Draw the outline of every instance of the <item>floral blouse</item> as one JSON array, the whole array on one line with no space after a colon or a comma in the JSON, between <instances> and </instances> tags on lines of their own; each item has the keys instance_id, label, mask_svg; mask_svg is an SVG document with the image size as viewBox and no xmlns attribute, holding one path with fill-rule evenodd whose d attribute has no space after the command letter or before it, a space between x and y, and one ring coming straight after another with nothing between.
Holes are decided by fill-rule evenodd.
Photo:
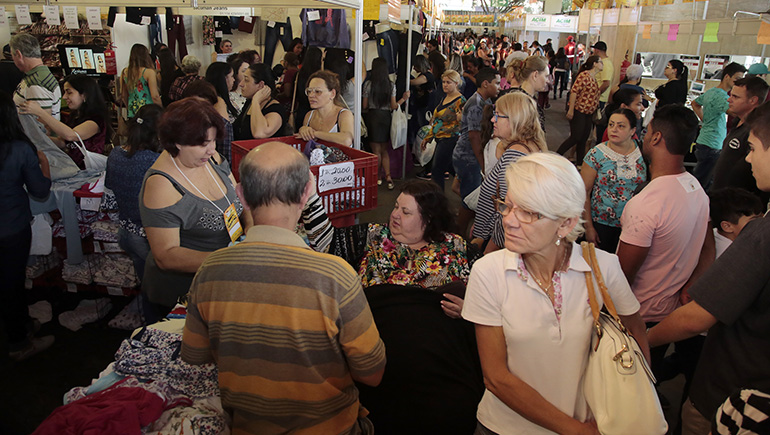
<instances>
[{"instance_id":1,"label":"floral blouse","mask_svg":"<svg viewBox=\"0 0 770 435\"><path fill-rule=\"evenodd\" d=\"M626 204L631 198L635 190L646 181L647 171L645 163L638 147L626 156L612 150L605 141L591 149L584 158L584 162L598 173L591 193L591 211L592 221L613 227L620 227L620 218Z\"/></svg>"},{"instance_id":2,"label":"floral blouse","mask_svg":"<svg viewBox=\"0 0 770 435\"><path fill-rule=\"evenodd\" d=\"M466 102L466 98L461 95L450 102L446 104L440 104L434 111L430 131L426 136L429 140L433 138L440 139L446 139L460 134L461 118L463 108Z\"/></svg>"},{"instance_id":3,"label":"floral blouse","mask_svg":"<svg viewBox=\"0 0 770 435\"><path fill-rule=\"evenodd\" d=\"M466 242L456 234L446 233L443 241L431 243L416 251L392 238L389 226L380 224L369 224L369 228L366 253L359 269L363 288L379 284L411 285L426 288L438 287L459 280L467 283L470 271L466 249Z\"/></svg>"},{"instance_id":4,"label":"floral blouse","mask_svg":"<svg viewBox=\"0 0 770 435\"><path fill-rule=\"evenodd\" d=\"M589 71L584 71L578 75L570 91L576 95L575 108L574 109L584 114L593 114L596 110L599 104L599 96L600 98L599 86L596 80Z\"/></svg>"}]
</instances>

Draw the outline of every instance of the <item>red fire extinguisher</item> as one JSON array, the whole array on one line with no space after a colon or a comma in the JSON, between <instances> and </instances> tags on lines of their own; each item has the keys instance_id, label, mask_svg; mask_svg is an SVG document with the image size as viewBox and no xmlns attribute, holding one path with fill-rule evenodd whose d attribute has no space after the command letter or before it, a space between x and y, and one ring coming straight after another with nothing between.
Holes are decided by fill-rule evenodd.
<instances>
[{"instance_id":1,"label":"red fire extinguisher","mask_svg":"<svg viewBox=\"0 0 770 435\"><path fill-rule=\"evenodd\" d=\"M117 75L117 66L116 61L115 52L112 48L112 44L111 43L104 52L105 61L106 73L110 75Z\"/></svg>"},{"instance_id":2,"label":"red fire extinguisher","mask_svg":"<svg viewBox=\"0 0 770 435\"><path fill-rule=\"evenodd\" d=\"M621 81L625 78L626 72L628 68L631 64L629 60L628 59L628 54L629 56L628 49L625 54L625 56L624 60L621 64L620 71L620 79Z\"/></svg>"}]
</instances>

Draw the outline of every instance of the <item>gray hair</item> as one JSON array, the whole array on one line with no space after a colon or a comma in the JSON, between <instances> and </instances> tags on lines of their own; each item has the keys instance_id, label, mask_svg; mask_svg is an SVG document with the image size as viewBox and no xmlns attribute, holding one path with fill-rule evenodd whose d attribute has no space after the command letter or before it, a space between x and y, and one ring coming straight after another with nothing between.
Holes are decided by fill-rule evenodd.
<instances>
[{"instance_id":1,"label":"gray hair","mask_svg":"<svg viewBox=\"0 0 770 435\"><path fill-rule=\"evenodd\" d=\"M294 149L295 156L287 156L282 165L274 168L267 168L250 158L243 158L239 166L240 180L243 190L243 196L249 208L253 210L262 206L267 206L277 201L286 205L297 204L301 202L305 187L310 179L309 170L309 161ZM259 152L258 147L249 153Z\"/></svg>"},{"instance_id":2,"label":"gray hair","mask_svg":"<svg viewBox=\"0 0 770 435\"><path fill-rule=\"evenodd\" d=\"M628 80L636 80L642 77L643 72L644 70L642 66L640 65L635 64L629 66L626 71L626 76Z\"/></svg>"},{"instance_id":3,"label":"gray hair","mask_svg":"<svg viewBox=\"0 0 770 435\"><path fill-rule=\"evenodd\" d=\"M13 36L10 41L10 45L12 53L18 50L24 57L31 58L41 58L41 49L38 40L32 35L28 33L20 33Z\"/></svg>"},{"instance_id":4,"label":"gray hair","mask_svg":"<svg viewBox=\"0 0 770 435\"><path fill-rule=\"evenodd\" d=\"M570 242L575 241L584 231L581 217L585 204L586 195L583 180L574 165L567 159L552 152L541 152L528 155L509 165L506 171L507 192L516 204L527 210L538 213L549 219L572 218L578 218L578 225L564 238Z\"/></svg>"},{"instance_id":5,"label":"gray hair","mask_svg":"<svg viewBox=\"0 0 770 435\"><path fill-rule=\"evenodd\" d=\"M185 74L198 73L201 67L201 63L199 59L192 55L188 55L183 58L181 68Z\"/></svg>"},{"instance_id":6,"label":"gray hair","mask_svg":"<svg viewBox=\"0 0 770 435\"><path fill-rule=\"evenodd\" d=\"M462 57L456 53L452 53L449 57L450 60L449 65L449 69L456 71L462 76L464 72L463 68L463 64Z\"/></svg>"}]
</instances>

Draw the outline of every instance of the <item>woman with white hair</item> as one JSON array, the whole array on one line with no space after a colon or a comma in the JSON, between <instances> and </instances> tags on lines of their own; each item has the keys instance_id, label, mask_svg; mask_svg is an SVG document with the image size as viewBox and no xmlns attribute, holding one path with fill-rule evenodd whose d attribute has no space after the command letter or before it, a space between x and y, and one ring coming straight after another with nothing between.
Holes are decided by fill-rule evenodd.
<instances>
[{"instance_id":1,"label":"woman with white hair","mask_svg":"<svg viewBox=\"0 0 770 435\"><path fill-rule=\"evenodd\" d=\"M645 89L641 85L643 70L644 70L642 66L634 63L627 68L625 77L621 80L619 84L611 90L610 96L610 100L612 100L612 96L620 89L624 89L629 88L638 91L642 96L642 101L644 108L647 108L651 99L646 93Z\"/></svg>"},{"instance_id":2,"label":"woman with white hair","mask_svg":"<svg viewBox=\"0 0 770 435\"><path fill-rule=\"evenodd\" d=\"M484 256L473 265L461 317L475 324L477 342L486 388L477 412L478 424L475 434L548 434L552 433L599 434L596 424L588 420L590 414L580 386L588 357L593 321L589 306L584 272L590 270L579 246L574 242L583 231L580 220L585 200L585 189L578 171L567 159L552 153L533 153L510 165L506 171L507 191L505 198L497 201L505 232L505 249ZM624 324L637 339L647 358L649 354L644 325L638 312L640 307L627 282L616 255L597 250L598 263L613 301Z\"/></svg>"}]
</instances>

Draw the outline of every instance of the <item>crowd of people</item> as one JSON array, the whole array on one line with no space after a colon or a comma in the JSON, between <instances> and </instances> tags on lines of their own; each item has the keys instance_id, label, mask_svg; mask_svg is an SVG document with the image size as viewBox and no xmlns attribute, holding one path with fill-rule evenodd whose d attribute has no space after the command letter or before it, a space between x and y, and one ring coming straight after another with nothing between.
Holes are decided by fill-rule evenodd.
<instances>
[{"instance_id":1,"label":"crowd of people","mask_svg":"<svg viewBox=\"0 0 770 435\"><path fill-rule=\"evenodd\" d=\"M366 297L389 285L437 294L432 313L474 326L476 347L470 352L484 376L467 380L484 392L475 404L475 434L534 433L600 434L580 389L594 329L584 272L591 270L578 242L583 239L598 245L597 261L622 322L639 344L659 383L683 372L685 379L680 433L705 435L730 421L740 427L742 407L721 404L754 397L753 403L767 403L770 386L770 292L768 224L764 217L770 186L770 106L764 104L769 85L736 63L725 66L720 85L684 107L688 70L674 59L666 67L667 82L649 96L640 86L640 68L629 68L618 87L605 42L595 42L590 55L570 37L564 47L489 37L468 37L445 57L434 39L427 41L428 53L416 55L409 89L399 96L383 59L375 58L363 84L363 102L351 101L351 63L295 43L277 69L261 62L256 51L234 52L226 39L202 77L200 60L186 55L180 68L161 46L155 64L147 47L136 44L120 79L122 103L128 111L126 143L109 153L105 184L114 191L120 210L120 246L131 256L141 283L146 322L162 319L180 299L188 303L181 358L190 364L217 363L222 405L230 415L233 431L245 433L371 433L374 429L357 389L395 382L400 361L386 361L388 323L381 323ZM10 41L15 62L26 75L13 96L0 93L0 114L11 121L2 126L0 178L6 192L0 245L4 258L0 278L23 290L23 264L18 253L30 251L28 195L45 196L51 185L47 159L26 136L18 116L34 115L64 149L77 139L90 151L102 153L109 130L100 89L87 77L70 76L63 81L64 96L72 114L65 123L58 119L60 88L50 83L35 39L19 34ZM289 145L270 141L249 152L240 162L238 183L232 175L230 143L234 140L288 136L349 146L354 143L354 106L365 108L369 147L379 158L387 189L395 189L388 157L391 111L408 102L415 115L409 140L425 129L417 148L436 142L428 180L403 181L387 222L365 224L360 255L351 261L336 255L332 239L347 232L332 228L318 196L308 159ZM3 293L3 319L11 344L11 357L19 362L52 345L53 337L36 337L19 289ZM557 153L548 152L544 109L566 91L570 134ZM455 219L443 186L446 172L455 175L453 190L463 201ZM402 411L407 426L420 419L419 399ZM698 161L694 176L685 170L684 160L694 142ZM654 118L643 128L640 115L654 101ZM724 121L727 110L738 120L728 135ZM450 361L458 347L448 342L443 349ZM598 144L586 149L594 127ZM575 147L575 162L561 156ZM675 354L666 356L668 343L675 343Z\"/></svg>"}]
</instances>

